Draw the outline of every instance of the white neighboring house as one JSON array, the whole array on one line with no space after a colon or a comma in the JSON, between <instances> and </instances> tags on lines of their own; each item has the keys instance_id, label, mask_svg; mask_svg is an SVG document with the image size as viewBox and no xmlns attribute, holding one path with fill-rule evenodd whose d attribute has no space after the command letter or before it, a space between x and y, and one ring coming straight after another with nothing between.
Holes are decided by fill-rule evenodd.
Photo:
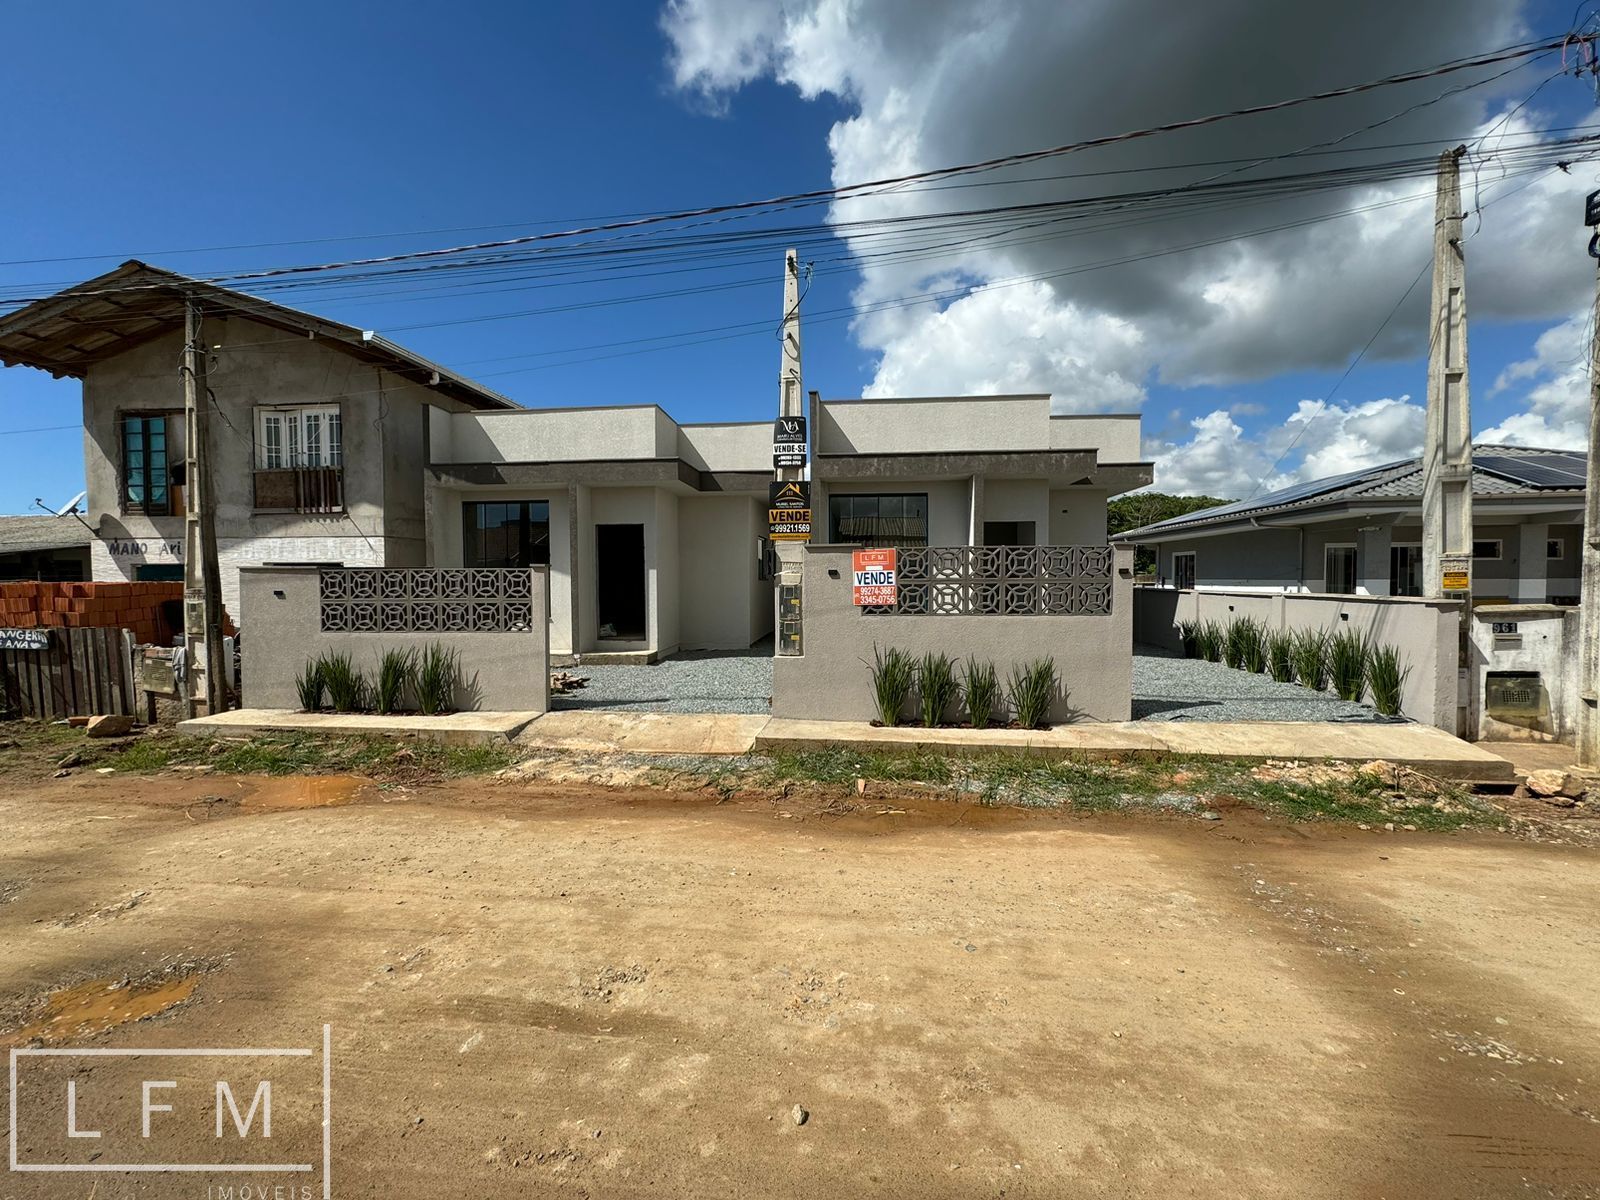
<instances>
[{"instance_id":1,"label":"white neighboring house","mask_svg":"<svg viewBox=\"0 0 1600 1200\"><path fill-rule=\"evenodd\" d=\"M1421 459L1411 459L1328 478L1128 531L1111 539L1118 544L1154 547L1158 583L1167 587L1415 597L1422 594ZM1582 452L1479 444L1473 448L1473 601L1572 604L1578 603L1586 457Z\"/></svg>"},{"instance_id":2,"label":"white neighboring house","mask_svg":"<svg viewBox=\"0 0 1600 1200\"><path fill-rule=\"evenodd\" d=\"M428 478L429 561L438 566L492 566L537 562L550 564L552 652L651 660L680 650L746 648L773 632L773 555L765 536L768 492L773 472L773 421L680 425L656 405L431 415ZM1106 544L1106 498L1150 483L1152 464L1139 461L1140 423L1138 415L1052 416L1049 395L813 401L810 412L812 541L890 546Z\"/></svg>"},{"instance_id":3,"label":"white neighboring house","mask_svg":"<svg viewBox=\"0 0 1600 1200\"><path fill-rule=\"evenodd\" d=\"M223 603L237 618L238 566L268 562L324 562L349 565L421 566L427 562L423 494L426 411L458 412L514 409L514 402L384 339L345 325L136 262L0 317L0 362L82 379L85 465L88 487L85 520L96 531L88 550L92 580L181 580L184 509L184 379L181 373L186 298L201 301L212 408L213 489Z\"/></svg>"}]
</instances>

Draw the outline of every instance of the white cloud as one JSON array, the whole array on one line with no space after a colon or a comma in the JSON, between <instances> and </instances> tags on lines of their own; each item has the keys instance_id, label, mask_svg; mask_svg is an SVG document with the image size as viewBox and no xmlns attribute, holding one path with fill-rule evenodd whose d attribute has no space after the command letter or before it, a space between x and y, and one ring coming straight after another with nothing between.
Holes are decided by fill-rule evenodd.
<instances>
[{"instance_id":1,"label":"white cloud","mask_svg":"<svg viewBox=\"0 0 1600 1200\"><path fill-rule=\"evenodd\" d=\"M1586 448L1590 390L1587 355L1590 339L1590 317L1585 311L1545 331L1536 341L1531 356L1505 367L1490 393L1495 394L1522 382L1529 385L1520 402L1526 407L1476 435L1475 441L1547 448Z\"/></svg>"},{"instance_id":2,"label":"white cloud","mask_svg":"<svg viewBox=\"0 0 1600 1200\"><path fill-rule=\"evenodd\" d=\"M1348 404L1303 399L1287 421L1251 436L1223 409L1191 421L1194 435L1184 442L1147 442L1145 452L1156 463L1154 489L1166 492L1240 498L1264 494L1299 482L1323 478L1407 458L1421 452L1425 407L1405 396Z\"/></svg>"},{"instance_id":3,"label":"white cloud","mask_svg":"<svg viewBox=\"0 0 1600 1200\"><path fill-rule=\"evenodd\" d=\"M828 135L835 184L859 182L1299 95L1510 43L1527 35L1518 7L1500 0L1359 0L1321 8L1234 0L1166 7L1160 15L1114 0L1012 0L670 0L662 18L676 85L698 95L722 99L757 77L771 77L810 97L831 94L854 106ZM1140 220L1061 223L986 241L960 241L919 259L858 257L856 340L878 358L871 394L1046 390L1069 411L1136 407L1150 378L1180 386L1260 379L1291 370L1340 368L1364 345L1430 256L1432 188L1428 179L1236 206L1143 214ZM1409 85L1034 164L1012 178L1139 169L1141 173L892 193L836 204L835 222L1190 183L1232 170L1228 165L1306 149L1418 107L1338 146L1341 153L1258 169L1255 174L1361 161L1349 149L1415 142L1444 149L1488 127L1533 85L1523 78L1430 102L1466 77ZM1466 199L1506 197L1484 210L1481 230L1467 242L1474 318L1555 319L1578 307L1591 281L1582 255L1572 253L1573 215L1588 178L1555 174L1525 187L1487 167L1467 172ZM1428 288L1424 279L1372 349L1373 357L1424 353ZM1391 445L1388 410L1355 416L1349 450L1318 441L1318 462ZM873 311L870 305L951 285L954 280L981 288L955 303ZM1496 133L1533 129L1542 118L1526 106ZM1257 231L1351 208L1338 220L1247 236ZM858 256L883 248L861 234L841 230Z\"/></svg>"}]
</instances>

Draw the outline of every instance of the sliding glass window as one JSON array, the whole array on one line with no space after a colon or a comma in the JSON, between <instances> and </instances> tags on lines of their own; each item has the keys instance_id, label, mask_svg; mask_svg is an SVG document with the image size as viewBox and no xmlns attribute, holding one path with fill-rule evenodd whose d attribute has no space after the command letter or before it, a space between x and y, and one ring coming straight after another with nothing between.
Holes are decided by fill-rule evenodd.
<instances>
[{"instance_id":1,"label":"sliding glass window","mask_svg":"<svg viewBox=\"0 0 1600 1200\"><path fill-rule=\"evenodd\" d=\"M870 547L912 547L928 545L928 495L922 494L839 494L829 496L829 540L833 543L855 543Z\"/></svg>"},{"instance_id":2,"label":"sliding glass window","mask_svg":"<svg viewBox=\"0 0 1600 1200\"><path fill-rule=\"evenodd\" d=\"M520 567L549 564L549 502L541 501L473 502L463 504L463 565L467 567Z\"/></svg>"}]
</instances>

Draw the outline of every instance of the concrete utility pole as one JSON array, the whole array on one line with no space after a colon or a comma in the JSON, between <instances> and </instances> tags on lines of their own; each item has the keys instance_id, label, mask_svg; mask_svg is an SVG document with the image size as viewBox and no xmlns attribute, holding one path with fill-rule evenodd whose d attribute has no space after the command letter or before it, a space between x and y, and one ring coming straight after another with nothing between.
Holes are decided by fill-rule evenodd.
<instances>
[{"instance_id":1,"label":"concrete utility pole","mask_svg":"<svg viewBox=\"0 0 1600 1200\"><path fill-rule=\"evenodd\" d=\"M779 418L802 418L806 416L801 359L800 304L800 270L796 250L787 249L784 258L783 316L780 330L781 346ZM775 592L775 655L794 656L803 653L802 626L802 585L805 542L779 539L774 531L772 544L777 558L777 576ZM775 483L797 483L806 477L805 466L774 466Z\"/></svg>"},{"instance_id":2,"label":"concrete utility pole","mask_svg":"<svg viewBox=\"0 0 1600 1200\"><path fill-rule=\"evenodd\" d=\"M1435 223L1426 427L1423 457L1423 539L1424 595L1431 598L1457 598L1470 601L1473 528L1471 485L1471 420L1468 381L1464 259L1459 166L1465 147L1443 153L1439 160Z\"/></svg>"},{"instance_id":3,"label":"concrete utility pole","mask_svg":"<svg viewBox=\"0 0 1600 1200\"><path fill-rule=\"evenodd\" d=\"M799 268L796 250L790 249L785 252L783 322L781 332L782 353L780 375L780 417L801 417L806 415L804 393L802 389ZM781 482L804 478L804 468L777 468L775 478ZM797 562L801 551L795 545L794 554Z\"/></svg>"},{"instance_id":4,"label":"concrete utility pole","mask_svg":"<svg viewBox=\"0 0 1600 1200\"><path fill-rule=\"evenodd\" d=\"M1590 400L1580 594L1579 695L1577 730L1577 762L1580 767L1600 770L1600 325L1596 326L1592 337L1589 374ZM1597 261L1597 278L1594 317L1600 320L1600 261ZM1596 253L1595 243L1591 241L1591 254Z\"/></svg>"},{"instance_id":5,"label":"concrete utility pole","mask_svg":"<svg viewBox=\"0 0 1600 1200\"><path fill-rule=\"evenodd\" d=\"M191 717L203 704L208 714L226 710L228 701L227 676L222 660L220 581L210 471L209 422L210 397L207 382L207 356L203 340L203 315L198 301L192 297L186 300L185 344L183 358L186 442L185 507L185 588L184 617L187 666L186 706Z\"/></svg>"}]
</instances>

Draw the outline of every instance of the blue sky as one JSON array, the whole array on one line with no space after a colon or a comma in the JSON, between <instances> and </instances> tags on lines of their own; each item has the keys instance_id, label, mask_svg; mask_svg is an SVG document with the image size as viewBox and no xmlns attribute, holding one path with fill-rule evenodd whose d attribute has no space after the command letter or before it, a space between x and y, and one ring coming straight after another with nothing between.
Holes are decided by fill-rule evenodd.
<instances>
[{"instance_id":1,"label":"blue sky","mask_svg":"<svg viewBox=\"0 0 1600 1200\"><path fill-rule=\"evenodd\" d=\"M782 7L759 0L678 0L666 12L654 2L577 5L473 4L365 4L13 6L7 13L6 68L14 115L0 130L11 185L0 192L0 288L49 291L137 256L181 272L204 273L421 248L635 213L784 193L891 171L912 141L921 167L1042 144L1036 139L1111 131L1133 118L1088 98L1060 111L1023 95L1031 125L1010 133L1006 85L1036 69L1071 78L1056 61L1030 67L1026 47L1061 42L1093 53L1095 27L1057 30L1059 6L1023 0L990 24L1010 37L986 46L965 5L919 7L916 36L863 25L906 9L815 0ZM1334 430L1355 445L1327 452L1381 454L1408 434L1363 433L1369 414L1333 414L1282 461L1273 461L1298 404L1327 395L1349 357L1342 343L1239 368L1151 347L1169 334L1159 303L1142 311L1097 275L1098 294L1055 293L1008 325L1036 328L1025 351L990 339L976 319L947 336L975 352L928 364L932 308L912 310L892 328L813 320L805 332L806 384L838 397L907 385L913 391L1051 390L1077 408L1143 407L1150 453L1165 460L1173 486L1239 488L1240 474L1183 472L1210 453L1289 473ZM682 420L767 417L776 403L777 339L766 330L643 354L608 344L779 318L779 265L764 271L744 266L691 280L750 285L693 295L510 319L487 319L538 305L600 301L653 285L584 283L508 294L437 294L391 299L298 293L285 301L387 335L533 406L656 401ZM77 384L16 367L0 371L0 512L26 512L36 495L56 504L83 486ZM1564 300L1486 316L1471 332L1478 428L1526 410L1540 373L1530 366L1525 387L1490 393L1504 368L1534 356L1537 338L1576 311ZM1353 406L1423 394L1421 357L1378 351L1332 397ZM960 55L975 56L993 93L966 113L931 100L909 117L893 105L922 74L973 69ZM845 270L817 276L806 311L846 311L879 285ZM1541 121L1593 119L1587 85L1563 78L1539 97ZM1209 86L1175 83L1149 110L1173 118L1214 110ZM1352 302L1351 350L1394 296L1376 286ZM1565 29L1571 10L1537 6L1519 13L1523 30ZM1487 4L1478 49L1502 45L1511 26ZM1356 59L1327 68L1346 83L1393 68ZM1238 428L1234 449L1195 424L1220 411ZM1031 362L1058 329L1085 347ZM1425 65L1451 55L1425 43L1400 55L1404 65ZM187 248L359 237L355 239L178 254ZM994 279L998 265L962 262L962 278ZM1394 407L1376 415L1408 424L1416 414ZM1144 347L1113 362L1121 336ZM1381 23L1382 5L1355 19Z\"/></svg>"}]
</instances>

